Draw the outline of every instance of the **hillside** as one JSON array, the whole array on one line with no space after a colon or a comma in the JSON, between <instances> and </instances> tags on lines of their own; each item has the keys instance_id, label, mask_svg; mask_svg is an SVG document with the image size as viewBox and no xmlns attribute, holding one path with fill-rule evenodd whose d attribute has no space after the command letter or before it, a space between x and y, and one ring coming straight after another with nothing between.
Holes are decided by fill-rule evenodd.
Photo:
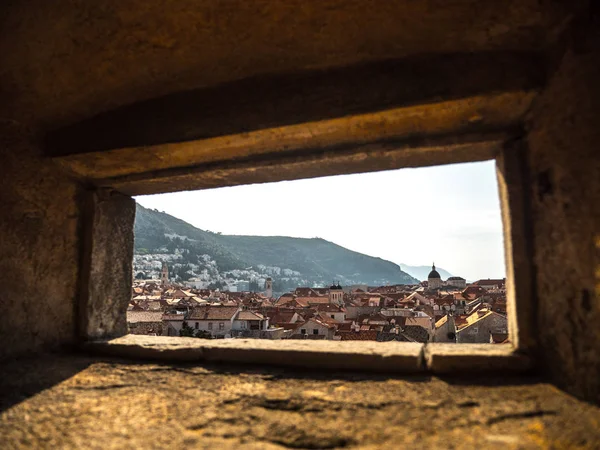
<instances>
[{"instance_id":1,"label":"hillside","mask_svg":"<svg viewBox=\"0 0 600 450\"><path fill-rule=\"evenodd\" d=\"M373 285L418 283L416 279L401 270L399 266L391 262L352 251L335 244L319 238L308 239L287 237L239 236L223 235L199 229L168 214L145 208L138 204L135 225L135 235L136 271L157 271L160 265L157 261L168 261L174 275L183 280L200 277L207 282L231 283L235 280L259 279L271 275L274 279L274 284L283 290L301 284L324 285L338 279L343 284L366 284Z\"/></svg>"}]
</instances>

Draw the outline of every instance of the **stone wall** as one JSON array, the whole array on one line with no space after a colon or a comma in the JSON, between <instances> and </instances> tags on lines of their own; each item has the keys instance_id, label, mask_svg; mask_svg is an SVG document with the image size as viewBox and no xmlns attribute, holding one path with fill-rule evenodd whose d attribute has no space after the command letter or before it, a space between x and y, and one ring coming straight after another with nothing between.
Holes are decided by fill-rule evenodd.
<instances>
[{"instance_id":1,"label":"stone wall","mask_svg":"<svg viewBox=\"0 0 600 450\"><path fill-rule=\"evenodd\" d=\"M78 190L75 183L67 179L61 171L50 161L39 156L39 146L28 129L14 122L6 120L0 122L0 301L1 308L0 321L0 359L31 351L52 348L72 343L75 335L75 301L77 288L79 255L78 244L79 229Z\"/></svg>"},{"instance_id":2,"label":"stone wall","mask_svg":"<svg viewBox=\"0 0 600 450\"><path fill-rule=\"evenodd\" d=\"M530 119L528 139L531 174L531 187L537 293L539 308L538 323L543 371L560 387L580 397L596 402L600 401L600 299L600 91L600 36L598 24L587 23L574 27L575 35L568 38L572 42L545 90L535 106Z\"/></svg>"}]
</instances>

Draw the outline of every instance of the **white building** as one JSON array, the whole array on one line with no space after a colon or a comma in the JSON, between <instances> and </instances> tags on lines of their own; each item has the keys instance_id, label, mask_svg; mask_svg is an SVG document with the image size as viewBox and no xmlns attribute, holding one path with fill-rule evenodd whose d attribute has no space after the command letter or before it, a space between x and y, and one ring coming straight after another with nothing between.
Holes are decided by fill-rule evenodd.
<instances>
[{"instance_id":1,"label":"white building","mask_svg":"<svg viewBox=\"0 0 600 450\"><path fill-rule=\"evenodd\" d=\"M265 281L265 296L268 298L272 298L273 294L273 282L271 277L268 277Z\"/></svg>"},{"instance_id":2,"label":"white building","mask_svg":"<svg viewBox=\"0 0 600 450\"><path fill-rule=\"evenodd\" d=\"M463 289L466 288L466 279L456 276L454 276L447 279L446 284L448 284L446 285L455 287L459 289Z\"/></svg>"}]
</instances>

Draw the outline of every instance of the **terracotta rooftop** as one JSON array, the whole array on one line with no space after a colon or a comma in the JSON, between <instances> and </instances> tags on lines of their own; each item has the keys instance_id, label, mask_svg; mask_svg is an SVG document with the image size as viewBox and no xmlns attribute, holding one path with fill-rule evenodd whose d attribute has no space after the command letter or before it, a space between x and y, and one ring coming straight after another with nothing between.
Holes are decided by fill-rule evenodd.
<instances>
[{"instance_id":1,"label":"terracotta rooftop","mask_svg":"<svg viewBox=\"0 0 600 450\"><path fill-rule=\"evenodd\" d=\"M240 311L237 316L237 320L256 321L266 320L264 316L258 313L251 311Z\"/></svg>"},{"instance_id":2,"label":"terracotta rooftop","mask_svg":"<svg viewBox=\"0 0 600 450\"><path fill-rule=\"evenodd\" d=\"M161 322L163 314L162 311L127 311L127 323L142 323Z\"/></svg>"},{"instance_id":3,"label":"terracotta rooftop","mask_svg":"<svg viewBox=\"0 0 600 450\"><path fill-rule=\"evenodd\" d=\"M205 306L194 308L191 312L188 317L189 320L231 320L238 310L238 306Z\"/></svg>"},{"instance_id":4,"label":"terracotta rooftop","mask_svg":"<svg viewBox=\"0 0 600 450\"><path fill-rule=\"evenodd\" d=\"M361 326L361 331L338 331L337 333L341 338L342 341L356 341L363 340L376 341L378 332L374 330L363 330Z\"/></svg>"}]
</instances>

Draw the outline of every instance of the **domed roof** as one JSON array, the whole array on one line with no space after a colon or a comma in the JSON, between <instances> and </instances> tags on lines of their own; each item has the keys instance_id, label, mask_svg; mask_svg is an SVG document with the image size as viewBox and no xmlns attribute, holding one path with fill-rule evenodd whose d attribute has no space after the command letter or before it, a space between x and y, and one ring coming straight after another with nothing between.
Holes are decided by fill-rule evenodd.
<instances>
[{"instance_id":1,"label":"domed roof","mask_svg":"<svg viewBox=\"0 0 600 450\"><path fill-rule=\"evenodd\" d=\"M441 279L441 278L440 274L436 271L435 264L433 264L432 267L432 271L429 273L428 278L429 279Z\"/></svg>"},{"instance_id":2,"label":"domed roof","mask_svg":"<svg viewBox=\"0 0 600 450\"><path fill-rule=\"evenodd\" d=\"M329 289L332 290L342 290L342 288L340 284L339 285L339 281L337 285L336 286L334 282L333 286L332 284Z\"/></svg>"}]
</instances>

